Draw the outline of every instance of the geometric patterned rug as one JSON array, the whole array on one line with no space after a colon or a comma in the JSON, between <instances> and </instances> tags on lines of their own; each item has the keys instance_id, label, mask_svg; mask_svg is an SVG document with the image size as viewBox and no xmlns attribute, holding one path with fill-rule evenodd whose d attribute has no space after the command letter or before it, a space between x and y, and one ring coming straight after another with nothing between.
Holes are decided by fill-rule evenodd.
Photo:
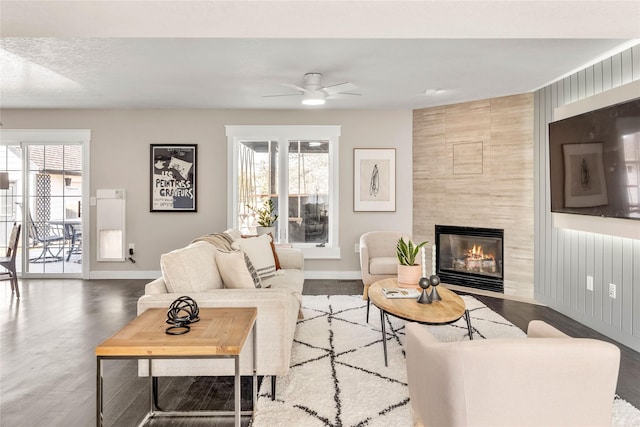
<instances>
[{"instance_id":1,"label":"geometric patterned rug","mask_svg":"<svg viewBox=\"0 0 640 427\"><path fill-rule=\"evenodd\" d=\"M372 303L368 324L366 320L366 301L360 296L304 296L303 297L303 319L298 322L293 345L291 367L287 375L277 379L276 399L271 401L271 377L265 377L261 385L253 427L291 426L302 427L387 427L392 426L405 427L413 425L408 396L405 357L403 347L405 322L392 316L387 316L386 330L387 334L388 367L384 367L384 361L379 312ZM470 312L474 339L526 337L525 333L474 298L466 295L462 298ZM465 318L449 325L424 326L442 341L469 340ZM625 401L615 399L613 425L640 425L640 412ZM425 361L426 370L429 362Z\"/></svg>"}]
</instances>

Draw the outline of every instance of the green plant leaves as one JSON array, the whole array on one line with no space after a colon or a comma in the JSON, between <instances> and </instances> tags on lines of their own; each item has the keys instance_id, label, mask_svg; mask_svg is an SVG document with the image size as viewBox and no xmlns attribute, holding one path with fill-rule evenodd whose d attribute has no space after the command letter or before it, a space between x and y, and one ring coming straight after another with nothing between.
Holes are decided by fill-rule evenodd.
<instances>
[{"instance_id":1,"label":"green plant leaves","mask_svg":"<svg viewBox=\"0 0 640 427\"><path fill-rule=\"evenodd\" d=\"M275 208L274 203L271 199L267 199L264 203L262 208L257 208L247 205L248 208L257 214L257 221L259 226L266 227L271 227L275 223L278 218L278 214L272 214Z\"/></svg>"},{"instance_id":2,"label":"green plant leaves","mask_svg":"<svg viewBox=\"0 0 640 427\"><path fill-rule=\"evenodd\" d=\"M415 265L415 260L417 255L422 247L428 243L428 241L421 242L420 244L416 245L409 239L406 243L401 236L397 244L397 248L396 252L398 260L401 265Z\"/></svg>"}]
</instances>

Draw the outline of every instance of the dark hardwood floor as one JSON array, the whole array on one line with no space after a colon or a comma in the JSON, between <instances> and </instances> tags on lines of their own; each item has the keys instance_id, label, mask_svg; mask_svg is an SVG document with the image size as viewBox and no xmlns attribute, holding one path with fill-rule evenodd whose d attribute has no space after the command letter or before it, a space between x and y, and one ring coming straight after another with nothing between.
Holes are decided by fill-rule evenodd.
<instances>
[{"instance_id":1,"label":"dark hardwood floor","mask_svg":"<svg viewBox=\"0 0 640 427\"><path fill-rule=\"evenodd\" d=\"M0 426L95 426L95 346L135 317L137 298L142 295L146 280L101 280L85 281L73 279L20 280L22 297L19 301L12 295L7 281L1 291L0 316ZM146 378L138 378L135 361L108 361L104 369L105 387L105 417L108 425L122 427L135 426L146 412L148 395ZM160 404L167 409L232 408L231 382L227 379L206 380L190 378L161 378L160 383ZM590 337L611 341L596 332L546 307L483 296L475 297L525 331L529 320L542 319L575 337ZM640 353L618 344L623 354L617 391L621 397L640 408ZM363 285L357 281L314 280L305 282L304 294L360 294ZM207 419L165 419L151 421L150 426L231 426L232 418Z\"/></svg>"}]
</instances>

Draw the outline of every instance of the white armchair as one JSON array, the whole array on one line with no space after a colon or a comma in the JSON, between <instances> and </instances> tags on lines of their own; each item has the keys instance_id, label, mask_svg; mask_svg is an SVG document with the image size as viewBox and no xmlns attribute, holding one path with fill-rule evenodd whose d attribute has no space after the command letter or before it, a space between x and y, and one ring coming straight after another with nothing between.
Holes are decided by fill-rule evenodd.
<instances>
[{"instance_id":1,"label":"white armchair","mask_svg":"<svg viewBox=\"0 0 640 427\"><path fill-rule=\"evenodd\" d=\"M440 342L423 327L412 322L406 325L406 348L408 386L411 406L418 425L431 426L581 426L610 426L620 359L619 348L607 342L591 339L573 339L540 320L529 323L527 339L495 339L452 342Z\"/></svg>"},{"instance_id":2,"label":"white armchair","mask_svg":"<svg viewBox=\"0 0 640 427\"><path fill-rule=\"evenodd\" d=\"M362 279L364 286L363 299L367 299L369 286L379 280L396 277L398 261L396 253L397 243L401 236L406 240L411 238L406 234L395 231L371 231L363 234L360 238L359 250Z\"/></svg>"}]
</instances>

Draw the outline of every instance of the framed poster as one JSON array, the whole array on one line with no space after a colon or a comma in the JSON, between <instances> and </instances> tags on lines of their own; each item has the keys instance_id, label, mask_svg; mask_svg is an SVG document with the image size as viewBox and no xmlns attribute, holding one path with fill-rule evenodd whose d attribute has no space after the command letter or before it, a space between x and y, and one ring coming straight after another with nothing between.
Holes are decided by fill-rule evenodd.
<instances>
[{"instance_id":1,"label":"framed poster","mask_svg":"<svg viewBox=\"0 0 640 427\"><path fill-rule=\"evenodd\" d=\"M354 148L354 211L396 211L396 192L395 149L364 149Z\"/></svg>"},{"instance_id":2,"label":"framed poster","mask_svg":"<svg viewBox=\"0 0 640 427\"><path fill-rule=\"evenodd\" d=\"M608 199L606 181L604 170L603 155L603 145L600 141L593 143L583 143L563 144L565 189L565 207L592 207L606 205L608 204Z\"/></svg>"},{"instance_id":3,"label":"framed poster","mask_svg":"<svg viewBox=\"0 0 640 427\"><path fill-rule=\"evenodd\" d=\"M197 212L196 173L197 145L175 144L151 144L151 151L150 212Z\"/></svg>"}]
</instances>

